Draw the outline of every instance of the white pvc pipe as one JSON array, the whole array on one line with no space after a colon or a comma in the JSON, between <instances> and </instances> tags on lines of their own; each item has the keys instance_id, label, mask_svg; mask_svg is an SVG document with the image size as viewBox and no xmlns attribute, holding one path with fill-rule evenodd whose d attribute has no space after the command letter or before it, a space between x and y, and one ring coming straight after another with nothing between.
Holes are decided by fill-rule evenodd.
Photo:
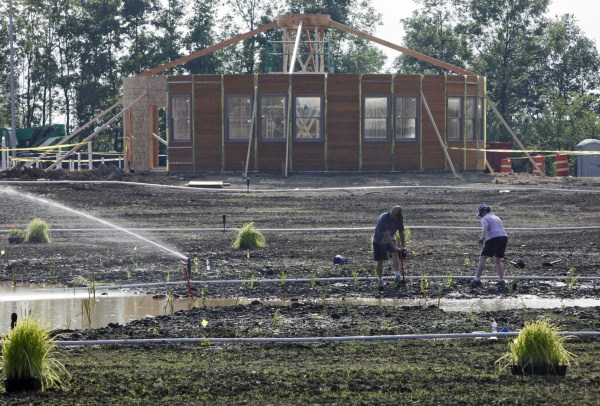
<instances>
[{"instance_id":1,"label":"white pvc pipe","mask_svg":"<svg viewBox=\"0 0 600 406\"><path fill-rule=\"evenodd\" d=\"M285 229L277 228L261 228L260 232L339 232L348 231L357 232L372 231L374 227L337 227L335 228L317 227L315 228L289 228ZM192 228L128 228L129 231L142 232L238 232L239 228L217 228L213 227L199 228L190 227ZM505 227L505 229L515 231L559 231L576 230L580 231L591 230L599 230L600 226L570 226L566 227ZM445 230L449 229L460 230L481 230L481 227L465 226L405 226L412 230L418 229L427 230ZM101 232L114 231L113 229L107 228L75 228L69 229L59 228L57 229L52 229L52 232L85 232L92 231ZM5 232L7 230L0 230L0 233Z\"/></svg>"},{"instance_id":2,"label":"white pvc pipe","mask_svg":"<svg viewBox=\"0 0 600 406\"><path fill-rule=\"evenodd\" d=\"M236 189L236 188L221 189L213 188L194 188L187 186L168 185L137 182L113 181L84 181L62 180L53 181L43 180L36 181L0 181L0 184L107 184L131 186L133 185L147 187L163 188L185 190L196 193L298 193L332 191L330 192L344 191L367 190L390 190L413 189L430 189L480 191L506 190L513 191L525 191L575 193L585 193L600 194L600 189L580 189L558 188L520 187L505 185L504 187L496 186L442 186L412 185L380 186L333 187L319 188L301 188L279 189L253 189L249 191L245 188Z\"/></svg>"},{"instance_id":3,"label":"white pvc pipe","mask_svg":"<svg viewBox=\"0 0 600 406\"><path fill-rule=\"evenodd\" d=\"M410 340L437 339L494 338L518 336L518 332L497 333L456 333L389 335L359 336L319 337L265 337L243 338L234 337L214 338L173 338L139 339L96 340L74 341L54 341L53 344L60 346L108 345L162 344L233 343L310 343L333 342L370 341L387 341ZM571 331L569 332L558 332L559 335L576 336L599 336L600 332L596 331Z\"/></svg>"}]
</instances>

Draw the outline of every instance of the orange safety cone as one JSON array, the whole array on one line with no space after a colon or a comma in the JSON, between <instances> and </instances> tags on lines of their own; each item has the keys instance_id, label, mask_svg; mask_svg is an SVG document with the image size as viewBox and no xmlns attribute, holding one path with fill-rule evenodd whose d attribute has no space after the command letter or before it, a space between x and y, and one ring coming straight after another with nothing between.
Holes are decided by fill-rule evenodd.
<instances>
[{"instance_id":1,"label":"orange safety cone","mask_svg":"<svg viewBox=\"0 0 600 406\"><path fill-rule=\"evenodd\" d=\"M545 163L544 165L545 157L542 155L537 155L533 157L534 163L533 173L531 174L538 176L544 176L545 172Z\"/></svg>"},{"instance_id":2,"label":"orange safety cone","mask_svg":"<svg viewBox=\"0 0 600 406\"><path fill-rule=\"evenodd\" d=\"M565 154L557 153L555 159L555 176L560 177L565 177L570 176L570 172L569 167L568 158L567 154Z\"/></svg>"},{"instance_id":3,"label":"orange safety cone","mask_svg":"<svg viewBox=\"0 0 600 406\"><path fill-rule=\"evenodd\" d=\"M512 171L512 164L510 158L503 158L501 161L501 173L511 173Z\"/></svg>"}]
</instances>

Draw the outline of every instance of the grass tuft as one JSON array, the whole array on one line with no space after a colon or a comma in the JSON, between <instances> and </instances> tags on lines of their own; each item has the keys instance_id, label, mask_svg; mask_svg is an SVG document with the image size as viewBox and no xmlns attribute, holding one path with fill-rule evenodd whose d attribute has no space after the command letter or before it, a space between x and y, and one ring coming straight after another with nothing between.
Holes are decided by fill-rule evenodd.
<instances>
[{"instance_id":1,"label":"grass tuft","mask_svg":"<svg viewBox=\"0 0 600 406\"><path fill-rule=\"evenodd\" d=\"M558 333L556 325L546 320L540 320L526 322L524 327L517 337L509 345L509 351L495 362L499 365L501 370L510 364L519 365L523 367L530 365L535 368L551 367L561 365L570 365L570 362L573 358L573 354L564 348L565 336L558 335Z\"/></svg>"},{"instance_id":2,"label":"grass tuft","mask_svg":"<svg viewBox=\"0 0 600 406\"><path fill-rule=\"evenodd\" d=\"M244 249L261 248L266 246L266 241L264 235L258 230L254 226L254 221L246 224L240 229L238 234L236 238L231 245L232 248L237 249Z\"/></svg>"},{"instance_id":3,"label":"grass tuft","mask_svg":"<svg viewBox=\"0 0 600 406\"><path fill-rule=\"evenodd\" d=\"M65 390L68 386L66 382L70 375L62 363L53 357L54 346L48 332L42 328L41 323L35 319L26 317L18 321L13 330L2 338L2 363L4 375L6 379L31 378L40 378L42 383L42 390L52 387Z\"/></svg>"},{"instance_id":4,"label":"grass tuft","mask_svg":"<svg viewBox=\"0 0 600 406\"><path fill-rule=\"evenodd\" d=\"M26 241L33 243L49 243L51 240L51 236L50 229L47 223L43 220L39 218L35 218L27 225Z\"/></svg>"}]
</instances>

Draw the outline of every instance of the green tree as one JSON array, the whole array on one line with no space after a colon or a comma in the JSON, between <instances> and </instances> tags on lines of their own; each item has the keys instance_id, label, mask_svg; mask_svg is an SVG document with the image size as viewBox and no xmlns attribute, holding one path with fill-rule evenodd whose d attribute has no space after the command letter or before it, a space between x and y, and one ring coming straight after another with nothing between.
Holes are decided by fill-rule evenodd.
<instances>
[{"instance_id":1,"label":"green tree","mask_svg":"<svg viewBox=\"0 0 600 406\"><path fill-rule=\"evenodd\" d=\"M183 41L189 54L208 47L214 45L215 31L215 27L217 18L216 11L221 0L198 0L192 4L192 12L190 17L187 22L188 32ZM220 68L220 62L215 54L213 53L196 59L185 64L184 68L191 74L202 73L216 73Z\"/></svg>"},{"instance_id":2,"label":"green tree","mask_svg":"<svg viewBox=\"0 0 600 406\"><path fill-rule=\"evenodd\" d=\"M461 15L456 7L456 0L414 0L423 6L413 12L412 16L401 20L405 31L404 43L408 48L462 68L466 68L472 59L471 45L468 37L460 27ZM416 59L407 55L400 55L394 62L393 67L399 72L437 74L447 73L444 69Z\"/></svg>"}]
</instances>

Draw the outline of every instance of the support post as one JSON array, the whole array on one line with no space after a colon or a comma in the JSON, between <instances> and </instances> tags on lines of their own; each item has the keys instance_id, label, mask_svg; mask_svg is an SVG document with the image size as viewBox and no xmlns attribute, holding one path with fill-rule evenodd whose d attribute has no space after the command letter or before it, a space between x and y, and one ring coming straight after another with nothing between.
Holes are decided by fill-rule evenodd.
<instances>
[{"instance_id":1,"label":"support post","mask_svg":"<svg viewBox=\"0 0 600 406\"><path fill-rule=\"evenodd\" d=\"M434 119L424 94L422 90L420 92L423 103L428 115L431 122L434 128L437 137L445 156L447 162L451 168L454 176L459 177L452 162L446 147L440 134L437 126Z\"/></svg>"}]
</instances>

